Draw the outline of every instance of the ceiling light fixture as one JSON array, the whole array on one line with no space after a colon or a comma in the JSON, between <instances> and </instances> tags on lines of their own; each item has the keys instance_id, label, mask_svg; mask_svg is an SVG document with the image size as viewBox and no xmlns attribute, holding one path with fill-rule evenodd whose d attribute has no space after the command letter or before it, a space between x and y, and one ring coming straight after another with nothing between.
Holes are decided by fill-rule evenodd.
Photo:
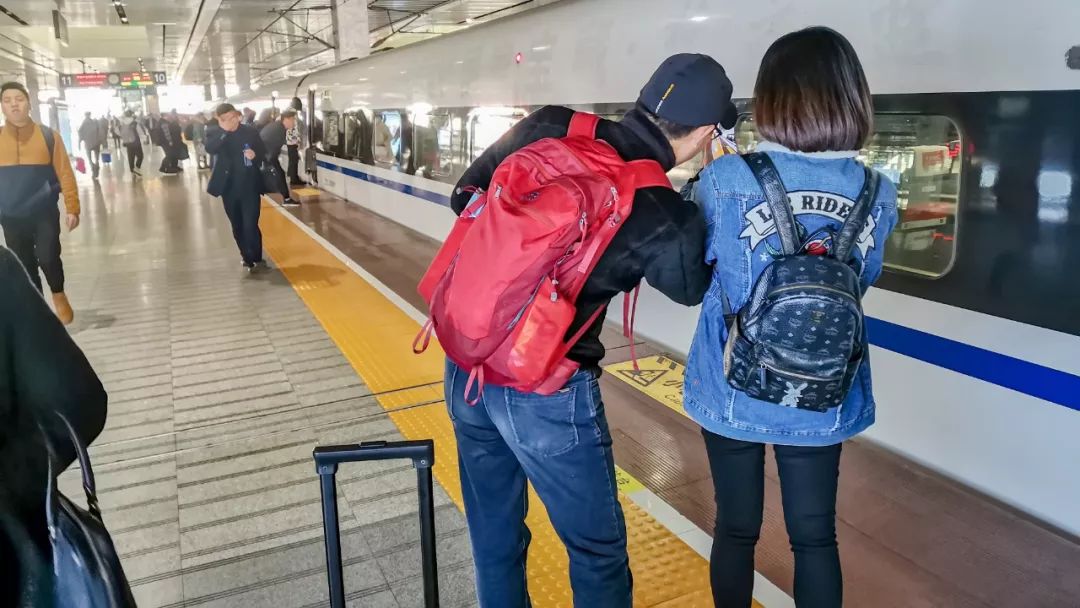
<instances>
[{"instance_id":1,"label":"ceiling light fixture","mask_svg":"<svg viewBox=\"0 0 1080 608\"><path fill-rule=\"evenodd\" d=\"M121 22L126 25L130 23L126 13L124 6L122 2L118 0L114 0L113 4L117 14Z\"/></svg>"}]
</instances>

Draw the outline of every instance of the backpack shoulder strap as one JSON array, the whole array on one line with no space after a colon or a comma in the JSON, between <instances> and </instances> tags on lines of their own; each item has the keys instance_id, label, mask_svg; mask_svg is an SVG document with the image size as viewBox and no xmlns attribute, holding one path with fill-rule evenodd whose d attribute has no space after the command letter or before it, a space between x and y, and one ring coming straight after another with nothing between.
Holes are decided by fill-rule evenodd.
<instances>
[{"instance_id":1,"label":"backpack shoulder strap","mask_svg":"<svg viewBox=\"0 0 1080 608\"><path fill-rule=\"evenodd\" d=\"M659 163L653 160L647 159L631 161L626 164L627 168L634 176L634 185L635 189L639 189L653 187L659 187L672 188L671 181Z\"/></svg>"},{"instance_id":2,"label":"backpack shoulder strap","mask_svg":"<svg viewBox=\"0 0 1080 608\"><path fill-rule=\"evenodd\" d=\"M590 139L596 139L596 130L601 117L591 113L581 112L575 112L570 122L568 130L567 137L584 137Z\"/></svg>"},{"instance_id":3,"label":"backpack shoulder strap","mask_svg":"<svg viewBox=\"0 0 1080 608\"><path fill-rule=\"evenodd\" d=\"M853 208L845 221L835 242L833 257L843 262L849 261L856 241L864 229L879 187L880 175L871 168L864 166L865 178L863 187Z\"/></svg>"},{"instance_id":4,"label":"backpack shoulder strap","mask_svg":"<svg viewBox=\"0 0 1080 608\"><path fill-rule=\"evenodd\" d=\"M53 165L54 155L55 137L52 129L44 125L39 125L42 134L48 150L50 165Z\"/></svg>"},{"instance_id":5,"label":"backpack shoulder strap","mask_svg":"<svg viewBox=\"0 0 1080 608\"><path fill-rule=\"evenodd\" d=\"M794 217L785 189L775 166L769 157L764 153L757 152L744 155L743 158L750 168L762 189L770 209L777 232L780 239L784 255L789 256L797 254L800 249L800 245Z\"/></svg>"}]
</instances>

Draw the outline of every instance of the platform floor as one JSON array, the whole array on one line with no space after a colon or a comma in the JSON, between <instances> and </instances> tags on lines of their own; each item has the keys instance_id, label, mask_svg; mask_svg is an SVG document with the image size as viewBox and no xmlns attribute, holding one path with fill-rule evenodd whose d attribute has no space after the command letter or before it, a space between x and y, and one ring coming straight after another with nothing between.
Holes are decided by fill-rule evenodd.
<instances>
[{"instance_id":1,"label":"platform floor","mask_svg":"<svg viewBox=\"0 0 1080 608\"><path fill-rule=\"evenodd\" d=\"M107 428L92 448L106 520L116 539L141 606L319 606L327 604L317 481L309 453L318 444L435 436L437 441L437 514L443 606L475 606L470 551L462 517L453 443L443 403L438 352L416 359L406 352L422 306L413 289L437 243L329 194L307 196L301 209L263 208L264 243L277 268L260 275L244 274L220 202L204 195L206 173L134 179L115 165L95 185L83 176L84 226L64 239L69 291L78 318L70 331L93 363L111 396ZM838 510L847 606L1076 606L1080 593L1080 544L864 442L846 445ZM629 515L637 606L707 606L706 560L713 509L710 478L697 428L687 418L612 373L601 379ZM341 493L350 606L421 606L413 470L405 463L341 468ZM758 556L760 600L768 608L790 606L791 566L773 469L769 472L766 521ZM529 580L537 608L570 606L564 557L539 505L529 515L535 535ZM614 331L607 331L608 365L629 359L627 343ZM69 496L79 496L77 478L69 470L62 485ZM638 345L641 356L659 352L648 344Z\"/></svg>"},{"instance_id":2,"label":"platform floor","mask_svg":"<svg viewBox=\"0 0 1080 608\"><path fill-rule=\"evenodd\" d=\"M203 195L205 177L189 171L183 176L137 180L104 172L99 185L81 183L86 209L83 226L64 240L69 293L78 318L70 330L100 375L110 397L108 425L91 449L104 513L141 606L319 606L327 597L318 485L310 450L317 444L402 439L399 430L279 270L249 277L242 269L221 204ZM414 470L402 463L342 467L339 475L349 605L385 608L422 606ZM469 544L462 515L440 488L436 497L444 606L475 606ZM76 474L69 470L62 486L70 497L80 496Z\"/></svg>"}]
</instances>

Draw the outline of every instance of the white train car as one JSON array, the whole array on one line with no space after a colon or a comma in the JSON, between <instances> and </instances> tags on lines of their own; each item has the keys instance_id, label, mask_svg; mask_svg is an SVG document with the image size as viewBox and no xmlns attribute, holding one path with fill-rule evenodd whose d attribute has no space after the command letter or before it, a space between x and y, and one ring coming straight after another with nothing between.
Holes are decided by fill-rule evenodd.
<instances>
[{"instance_id":1,"label":"white train car","mask_svg":"<svg viewBox=\"0 0 1080 608\"><path fill-rule=\"evenodd\" d=\"M1080 1L1036 0L1008 10L977 0L846 1L566 0L547 7L312 74L232 99L237 105L269 103L270 89L277 91L281 108L293 95L312 100L323 127L319 186L436 239L444 239L454 220L447 198L465 166L520 118L545 104L561 104L614 117L631 107L640 86L663 57L685 51L710 53L728 68L743 115L738 130L741 144L753 146L752 89L761 55L777 36L808 25L828 25L847 35L861 56L875 97L878 130L862 158L897 181L903 211L901 223L887 245L887 273L867 299L879 420L866 437L1072 534L1080 533L1080 286L1080 34ZM638 313L640 335L685 355L698 317L646 288ZM698 170L686 166L672 175L675 182ZM1031 33L1019 42L1013 32Z\"/></svg>"}]
</instances>

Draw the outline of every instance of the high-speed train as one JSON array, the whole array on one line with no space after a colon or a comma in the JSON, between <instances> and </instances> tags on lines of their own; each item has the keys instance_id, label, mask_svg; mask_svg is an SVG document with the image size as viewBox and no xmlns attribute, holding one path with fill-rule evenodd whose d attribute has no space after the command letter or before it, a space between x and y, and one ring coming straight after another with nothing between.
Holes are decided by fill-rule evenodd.
<instances>
[{"instance_id":1,"label":"high-speed train","mask_svg":"<svg viewBox=\"0 0 1080 608\"><path fill-rule=\"evenodd\" d=\"M781 34L810 25L827 25L849 37L863 61L876 102L876 132L861 158L897 182L902 216L886 247L887 272L866 298L879 420L866 437L1071 534L1080 534L1080 31L1080 1L1033 0L1020 6L976 0L868 0L754 0L565 0L524 13L268 86L228 101L257 109L271 104L271 89L282 107L293 95L305 99L322 126L318 179L320 187L434 238L444 239L454 221L447 195L469 162L522 117L547 104L561 104L615 118L631 107L641 85L664 57L677 52L707 52L727 67L742 115L735 132L744 152L755 144L752 92L758 64L767 46ZM646 288L638 312L639 334L678 353L687 353L697 317ZM700 168L692 165L672 172L673 182L684 180Z\"/></svg>"}]
</instances>

